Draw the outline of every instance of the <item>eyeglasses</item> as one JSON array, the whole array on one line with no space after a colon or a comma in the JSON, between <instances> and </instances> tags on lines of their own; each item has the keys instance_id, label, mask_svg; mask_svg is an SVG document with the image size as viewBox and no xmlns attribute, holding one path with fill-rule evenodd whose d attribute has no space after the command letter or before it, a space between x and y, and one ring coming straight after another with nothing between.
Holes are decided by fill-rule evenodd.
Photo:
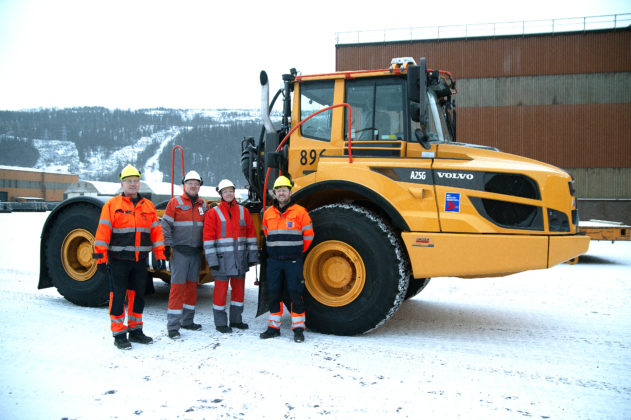
<instances>
[{"instance_id":1,"label":"eyeglasses","mask_svg":"<svg viewBox=\"0 0 631 420\"><path fill-rule=\"evenodd\" d=\"M187 181L186 180L185 185L192 186L197 186L197 187L201 186L201 183L197 181Z\"/></svg>"},{"instance_id":2,"label":"eyeglasses","mask_svg":"<svg viewBox=\"0 0 631 420\"><path fill-rule=\"evenodd\" d=\"M125 179L121 182L123 182L127 184L139 184L140 182L140 180L138 179Z\"/></svg>"}]
</instances>

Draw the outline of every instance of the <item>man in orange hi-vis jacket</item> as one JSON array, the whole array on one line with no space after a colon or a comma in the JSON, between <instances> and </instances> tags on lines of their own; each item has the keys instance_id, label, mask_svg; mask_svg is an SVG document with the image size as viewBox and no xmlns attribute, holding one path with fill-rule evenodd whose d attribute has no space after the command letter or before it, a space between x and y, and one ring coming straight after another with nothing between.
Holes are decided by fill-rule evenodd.
<instances>
[{"instance_id":1,"label":"man in orange hi-vis jacket","mask_svg":"<svg viewBox=\"0 0 631 420\"><path fill-rule=\"evenodd\" d=\"M109 311L112 331L116 347L123 349L131 348L131 342L149 344L154 341L143 333L142 313L144 308L144 296L147 279L147 257L152 250L157 258L164 265L164 240L162 231L153 202L139 195L140 181L140 172L133 166L127 165L120 174L122 194L112 198L103 206L94 242L94 256L98 265L98 270L109 279L110 291ZM127 325L125 325L125 306L127 306ZM129 340L126 338L129 331Z\"/></svg>"},{"instance_id":2,"label":"man in orange hi-vis jacket","mask_svg":"<svg viewBox=\"0 0 631 420\"><path fill-rule=\"evenodd\" d=\"M272 206L265 210L262 223L265 236L268 257L267 261L266 278L268 283L269 315L269 322L267 330L260 334L260 338L265 339L280 336L280 329L283 306L282 296L283 292L282 273L284 274L291 303L290 311L295 342L304 342L305 308L302 294L304 290L303 265L303 254L309 247L314 237L312 222L305 208L291 201L291 189L293 185L290 179L284 176L279 176L274 184L275 199Z\"/></svg>"}]
</instances>

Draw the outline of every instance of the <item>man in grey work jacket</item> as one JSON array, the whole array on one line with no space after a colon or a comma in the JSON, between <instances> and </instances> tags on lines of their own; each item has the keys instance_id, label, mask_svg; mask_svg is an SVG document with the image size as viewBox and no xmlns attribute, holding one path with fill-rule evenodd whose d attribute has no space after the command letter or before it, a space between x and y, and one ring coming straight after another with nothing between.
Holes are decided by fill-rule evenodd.
<instances>
[{"instance_id":1,"label":"man in grey work jacket","mask_svg":"<svg viewBox=\"0 0 631 420\"><path fill-rule=\"evenodd\" d=\"M171 261L171 278L167 317L167 326L168 336L173 339L180 338L179 327L189 330L200 330L202 326L193 322L197 297L198 278L202 259L202 237L205 214L207 210L205 201L197 196L203 182L201 176L195 171L189 171L183 179L184 194L173 198L169 201L161 223L166 245L172 247L173 251ZM169 251L166 251L167 259Z\"/></svg>"}]
</instances>

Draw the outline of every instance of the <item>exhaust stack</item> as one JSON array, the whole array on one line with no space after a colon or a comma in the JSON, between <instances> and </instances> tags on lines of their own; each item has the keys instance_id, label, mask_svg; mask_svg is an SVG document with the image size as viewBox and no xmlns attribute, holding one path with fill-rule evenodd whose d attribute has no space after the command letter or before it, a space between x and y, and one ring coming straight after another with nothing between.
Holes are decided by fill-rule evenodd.
<instances>
[{"instance_id":1,"label":"exhaust stack","mask_svg":"<svg viewBox=\"0 0 631 420\"><path fill-rule=\"evenodd\" d=\"M261 93L261 118L267 134L272 133L276 131L269 115L270 112L269 107L269 82L267 74L263 69L260 73Z\"/></svg>"}]
</instances>

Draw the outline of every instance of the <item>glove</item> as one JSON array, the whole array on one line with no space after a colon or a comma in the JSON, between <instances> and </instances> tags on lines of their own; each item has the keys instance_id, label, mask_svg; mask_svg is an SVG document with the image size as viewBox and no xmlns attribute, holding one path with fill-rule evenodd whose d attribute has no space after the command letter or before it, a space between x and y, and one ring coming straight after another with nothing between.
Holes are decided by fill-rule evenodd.
<instances>
[{"instance_id":1,"label":"glove","mask_svg":"<svg viewBox=\"0 0 631 420\"><path fill-rule=\"evenodd\" d=\"M109 275L109 268L107 263L101 263L97 265L97 272L106 277Z\"/></svg>"},{"instance_id":2,"label":"glove","mask_svg":"<svg viewBox=\"0 0 631 420\"><path fill-rule=\"evenodd\" d=\"M164 252L165 258L168 260L170 260L172 255L171 247L166 246Z\"/></svg>"}]
</instances>

